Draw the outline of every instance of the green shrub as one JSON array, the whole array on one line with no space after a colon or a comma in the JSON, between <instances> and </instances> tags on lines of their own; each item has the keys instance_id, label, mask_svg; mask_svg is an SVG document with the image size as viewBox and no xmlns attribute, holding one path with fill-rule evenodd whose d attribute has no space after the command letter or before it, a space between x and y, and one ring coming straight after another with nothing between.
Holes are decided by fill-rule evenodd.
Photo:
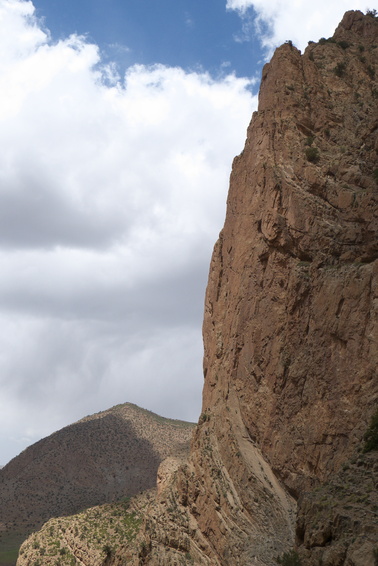
<instances>
[{"instance_id":1,"label":"green shrub","mask_svg":"<svg viewBox=\"0 0 378 566\"><path fill-rule=\"evenodd\" d=\"M107 557L110 557L112 553L112 549L110 545L108 544L107 544L103 546L103 551Z\"/></svg>"},{"instance_id":2,"label":"green shrub","mask_svg":"<svg viewBox=\"0 0 378 566\"><path fill-rule=\"evenodd\" d=\"M378 13L376 9L367 9L366 14L367 15L372 17L375 18L378 16Z\"/></svg>"},{"instance_id":3,"label":"green shrub","mask_svg":"<svg viewBox=\"0 0 378 566\"><path fill-rule=\"evenodd\" d=\"M338 42L337 42L339 46L343 49L348 49L346 48L350 47L350 43L346 41L340 41Z\"/></svg>"},{"instance_id":4,"label":"green shrub","mask_svg":"<svg viewBox=\"0 0 378 566\"><path fill-rule=\"evenodd\" d=\"M299 556L297 552L293 550L290 551L286 553L284 553L282 557L277 557L277 563L283 566L301 566L301 562Z\"/></svg>"},{"instance_id":5,"label":"green shrub","mask_svg":"<svg viewBox=\"0 0 378 566\"><path fill-rule=\"evenodd\" d=\"M320 160L319 151L316 147L311 147L313 146L309 147L306 147L305 154L308 161L312 163L316 163Z\"/></svg>"},{"instance_id":6,"label":"green shrub","mask_svg":"<svg viewBox=\"0 0 378 566\"><path fill-rule=\"evenodd\" d=\"M371 420L370 425L366 432L364 436L365 443L363 449L364 454L373 450L378 450L378 408L373 415Z\"/></svg>"},{"instance_id":7,"label":"green shrub","mask_svg":"<svg viewBox=\"0 0 378 566\"><path fill-rule=\"evenodd\" d=\"M370 78L373 79L375 78L375 70L370 64L367 68L367 71Z\"/></svg>"},{"instance_id":8,"label":"green shrub","mask_svg":"<svg viewBox=\"0 0 378 566\"><path fill-rule=\"evenodd\" d=\"M336 43L336 40L332 37L327 38L327 39L323 37L319 40L319 44L324 45L322 44L329 43Z\"/></svg>"},{"instance_id":9,"label":"green shrub","mask_svg":"<svg viewBox=\"0 0 378 566\"><path fill-rule=\"evenodd\" d=\"M336 76L341 77L345 74L346 66L347 65L343 62L340 62L335 66L334 71L336 75Z\"/></svg>"}]
</instances>

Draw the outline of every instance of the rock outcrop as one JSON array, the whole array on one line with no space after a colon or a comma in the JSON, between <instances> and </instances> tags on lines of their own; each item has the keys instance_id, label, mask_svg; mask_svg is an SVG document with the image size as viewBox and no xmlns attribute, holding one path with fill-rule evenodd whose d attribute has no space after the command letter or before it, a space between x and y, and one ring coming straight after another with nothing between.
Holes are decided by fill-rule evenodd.
<instances>
[{"instance_id":1,"label":"rock outcrop","mask_svg":"<svg viewBox=\"0 0 378 566\"><path fill-rule=\"evenodd\" d=\"M225 224L213 253L206 296L203 332L205 345L203 407L187 464L172 460L160 466L158 495L147 504L144 521L133 543L114 553L106 563L141 565L271 566L295 545L306 566L359 566L374 566L378 544L377 510L351 480L355 476L367 490L376 490L376 454L362 456L361 465L352 464L378 400L378 238L377 99L378 21L373 13L347 12L332 38L309 44L303 55L289 42L277 49L270 63L263 68L258 111L252 117L244 150L233 162ZM349 481L351 500L339 487ZM359 476L348 472L348 465L363 471Z\"/></svg>"}]
</instances>

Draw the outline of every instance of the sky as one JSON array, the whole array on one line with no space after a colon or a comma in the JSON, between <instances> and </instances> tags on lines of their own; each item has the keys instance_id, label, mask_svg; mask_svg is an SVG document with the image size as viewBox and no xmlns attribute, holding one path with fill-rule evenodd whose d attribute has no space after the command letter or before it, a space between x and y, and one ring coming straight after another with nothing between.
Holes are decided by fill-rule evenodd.
<instances>
[{"instance_id":1,"label":"sky","mask_svg":"<svg viewBox=\"0 0 378 566\"><path fill-rule=\"evenodd\" d=\"M95 0L0 0L0 257L2 276L0 280L0 466L33 442L85 416L128 401L168 417L197 421L201 409L203 348L201 330L205 289L212 249L223 224L232 158L242 151L251 114L256 108L261 69L276 47L289 39L303 51L308 41L330 36L347 9L378 9L378 1L319 0L311 4L304 0Z\"/></svg>"}]
</instances>

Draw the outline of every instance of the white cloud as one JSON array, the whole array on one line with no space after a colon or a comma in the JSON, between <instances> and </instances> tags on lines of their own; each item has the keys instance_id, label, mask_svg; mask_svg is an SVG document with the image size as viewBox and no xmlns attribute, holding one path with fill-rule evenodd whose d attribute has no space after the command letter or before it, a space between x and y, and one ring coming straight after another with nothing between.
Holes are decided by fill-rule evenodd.
<instances>
[{"instance_id":1,"label":"white cloud","mask_svg":"<svg viewBox=\"0 0 378 566\"><path fill-rule=\"evenodd\" d=\"M195 419L200 411L202 350L201 341L202 304L211 250L223 221L231 160L243 147L246 127L256 103L248 89L248 81L230 76L215 81L205 73L185 73L181 68L132 66L123 81L117 77L112 66L103 66L97 47L76 36L54 43L35 18L32 2L0 0L0 238L1 277L0 285L0 427L3 437L2 463L27 443L87 414L124 401L132 401L169 416Z\"/></svg>"},{"instance_id":2,"label":"white cloud","mask_svg":"<svg viewBox=\"0 0 378 566\"><path fill-rule=\"evenodd\" d=\"M317 41L322 37L329 37L333 34L344 13L349 10L360 10L365 12L367 5L365 0L321 0L311 3L305 0L227 0L227 9L238 11L245 21L254 23L254 31L258 33L263 44L268 50L270 56L272 49L290 39L299 49L304 50L310 40ZM378 7L376 0L368 2L371 8ZM256 12L252 15L248 12L251 7ZM247 25L248 30L251 34L251 26Z\"/></svg>"}]
</instances>

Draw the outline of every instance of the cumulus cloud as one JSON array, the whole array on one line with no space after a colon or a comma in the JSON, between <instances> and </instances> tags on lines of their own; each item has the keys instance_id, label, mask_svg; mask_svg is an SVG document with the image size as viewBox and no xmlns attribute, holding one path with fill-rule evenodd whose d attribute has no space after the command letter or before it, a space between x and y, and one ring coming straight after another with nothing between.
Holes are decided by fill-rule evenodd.
<instances>
[{"instance_id":1,"label":"cumulus cloud","mask_svg":"<svg viewBox=\"0 0 378 566\"><path fill-rule=\"evenodd\" d=\"M215 80L206 73L196 73L159 65L151 67L133 65L123 78L101 60L98 48L77 35L55 42L36 19L32 2L20 0L0 0L0 259L2 267L0 293L0 423L3 445L2 462L32 441L80 417L124 401L132 401L168 416L195 420L199 415L202 384L202 360L201 327L203 299L212 246L222 225L231 160L243 147L246 127L256 103L247 80L228 76Z\"/></svg>"},{"instance_id":2,"label":"cumulus cloud","mask_svg":"<svg viewBox=\"0 0 378 566\"><path fill-rule=\"evenodd\" d=\"M267 48L268 57L274 48L288 40L292 40L299 49L304 50L309 40L318 41L322 36L327 37L331 36L346 11L359 9L364 12L366 8L366 2L361 0L339 0L335 2L327 0L322 0L312 3L302 0L291 0L287 1L277 0L227 0L227 9L236 10L241 16L243 20L243 33L238 37L246 39L252 33L258 33L263 45Z\"/></svg>"}]
</instances>

